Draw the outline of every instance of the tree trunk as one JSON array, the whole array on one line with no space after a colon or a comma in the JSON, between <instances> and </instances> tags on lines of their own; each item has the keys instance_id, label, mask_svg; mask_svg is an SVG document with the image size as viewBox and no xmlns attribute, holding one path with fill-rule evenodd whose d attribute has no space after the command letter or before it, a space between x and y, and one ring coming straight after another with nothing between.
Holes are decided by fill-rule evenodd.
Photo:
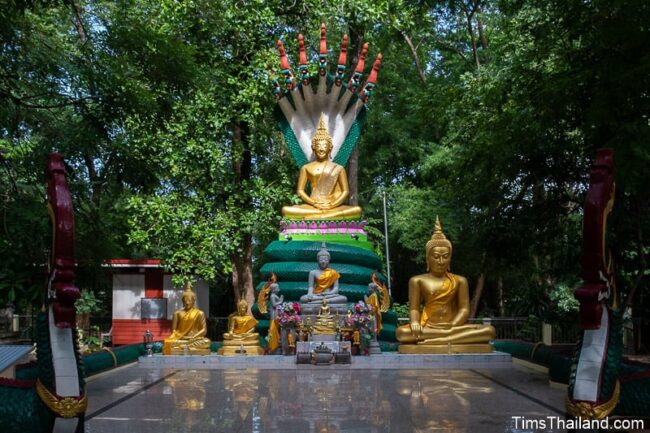
<instances>
[{"instance_id":1,"label":"tree trunk","mask_svg":"<svg viewBox=\"0 0 650 433\"><path fill-rule=\"evenodd\" d=\"M73 19L80 41L82 45L86 43L87 39L87 33L83 24L82 17L83 10L81 5L76 4L75 0L69 0L68 2L71 7L74 16Z\"/></svg>"},{"instance_id":2,"label":"tree trunk","mask_svg":"<svg viewBox=\"0 0 650 433\"><path fill-rule=\"evenodd\" d=\"M231 254L231 259L233 270L233 290L236 303L243 297L248 303L248 312L251 313L251 308L255 300L254 291L252 269L252 233L243 233L237 250ZM252 158L249 139L249 127L244 121L234 121L232 125L233 137L232 136L233 150L233 170L235 174L234 181L236 189L244 188L243 182L250 180L252 167ZM240 205L246 210L251 210L251 205L250 198Z\"/></svg>"},{"instance_id":3,"label":"tree trunk","mask_svg":"<svg viewBox=\"0 0 650 433\"><path fill-rule=\"evenodd\" d=\"M477 281L475 289L471 298L470 305L470 309L469 318L475 318L485 284L486 278L486 273L485 268L486 264L487 254L483 253L481 261L481 272Z\"/></svg>"},{"instance_id":4,"label":"tree trunk","mask_svg":"<svg viewBox=\"0 0 650 433\"><path fill-rule=\"evenodd\" d=\"M472 20L474 12L473 10L471 11L465 8L464 10L466 19L467 27L472 47L472 51L475 62L477 69L480 67L480 60L478 54L476 38L475 38Z\"/></svg>"},{"instance_id":5,"label":"tree trunk","mask_svg":"<svg viewBox=\"0 0 650 433\"><path fill-rule=\"evenodd\" d=\"M402 35L410 49L415 62L416 68L418 72L420 79L423 83L426 82L426 76L422 67L420 59L417 50L412 41L406 32L407 31L402 31Z\"/></svg>"},{"instance_id":6,"label":"tree trunk","mask_svg":"<svg viewBox=\"0 0 650 433\"><path fill-rule=\"evenodd\" d=\"M503 284L503 279L500 275L497 283L498 297L499 309L499 313L500 317L504 317L505 315L504 289Z\"/></svg>"},{"instance_id":7,"label":"tree trunk","mask_svg":"<svg viewBox=\"0 0 650 433\"><path fill-rule=\"evenodd\" d=\"M470 309L469 318L475 318L478 308L483 290L485 285L486 277L485 271L479 275L476 285L470 304Z\"/></svg>"},{"instance_id":8,"label":"tree trunk","mask_svg":"<svg viewBox=\"0 0 650 433\"><path fill-rule=\"evenodd\" d=\"M634 300L637 290L641 285L646 275L647 263L645 251L646 249L643 234L643 228L641 218L642 213L638 203L635 207L637 211L636 222L637 248L639 263L637 266L637 274L634 283L630 289L623 305L622 311L625 312L627 308L634 304ZM638 202L635 199L635 204Z\"/></svg>"},{"instance_id":9,"label":"tree trunk","mask_svg":"<svg viewBox=\"0 0 650 433\"><path fill-rule=\"evenodd\" d=\"M351 206L358 206L358 162L359 160L358 145L357 145L350 156L346 169L348 178L349 189L350 193L348 201ZM354 70L356 68L363 45L364 30L357 30L354 26L350 25L349 24L348 29L349 38L348 51L352 55L348 57L350 69Z\"/></svg>"},{"instance_id":10,"label":"tree trunk","mask_svg":"<svg viewBox=\"0 0 650 433\"><path fill-rule=\"evenodd\" d=\"M232 277L232 282L235 301L235 305L242 297L247 301L249 308L249 312L255 300L252 266L252 236L248 234L243 236L240 245L242 249L241 253L236 252L231 255L231 260L233 268Z\"/></svg>"},{"instance_id":11,"label":"tree trunk","mask_svg":"<svg viewBox=\"0 0 650 433\"><path fill-rule=\"evenodd\" d=\"M485 51L488 49L488 43L487 38L484 31L484 26L483 26L481 9L480 4L480 0L474 4L474 9L476 17L477 27L480 41L482 49Z\"/></svg>"},{"instance_id":12,"label":"tree trunk","mask_svg":"<svg viewBox=\"0 0 650 433\"><path fill-rule=\"evenodd\" d=\"M93 157L89 152L84 152L84 161L87 169L92 191L91 194L91 202L97 207L99 207L101 197L103 188L102 187L103 182L100 176L98 175L96 167L94 162Z\"/></svg>"}]
</instances>

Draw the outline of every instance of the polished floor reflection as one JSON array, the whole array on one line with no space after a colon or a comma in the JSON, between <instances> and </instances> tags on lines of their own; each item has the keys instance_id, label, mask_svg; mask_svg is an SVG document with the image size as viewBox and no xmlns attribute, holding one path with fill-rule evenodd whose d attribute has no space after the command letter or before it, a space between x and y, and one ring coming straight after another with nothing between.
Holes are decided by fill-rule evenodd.
<instances>
[{"instance_id":1,"label":"polished floor reflection","mask_svg":"<svg viewBox=\"0 0 650 433\"><path fill-rule=\"evenodd\" d=\"M528 420L545 419L562 415L565 391L548 387L546 376L514 366L504 369L430 370L356 370L328 367L286 370L202 370L146 369L130 366L92 378L88 384L89 405L85 430L90 433L129 432L264 432L302 433L475 432L555 432L560 430L549 428L535 430L519 428L514 417L522 417Z\"/></svg>"}]
</instances>

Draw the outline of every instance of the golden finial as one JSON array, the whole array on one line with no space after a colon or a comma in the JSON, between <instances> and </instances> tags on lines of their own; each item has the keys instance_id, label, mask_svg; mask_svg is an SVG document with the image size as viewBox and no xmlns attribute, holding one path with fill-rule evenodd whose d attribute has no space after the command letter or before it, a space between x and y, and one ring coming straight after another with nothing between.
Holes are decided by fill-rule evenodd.
<instances>
[{"instance_id":1,"label":"golden finial","mask_svg":"<svg viewBox=\"0 0 650 433\"><path fill-rule=\"evenodd\" d=\"M192 297L196 303L197 297L196 293L192 290L192 284L190 280L187 280L184 285L184 290L181 296L181 300L188 296Z\"/></svg>"},{"instance_id":2,"label":"golden finial","mask_svg":"<svg viewBox=\"0 0 650 433\"><path fill-rule=\"evenodd\" d=\"M315 134L313 137L312 142L316 142L319 140L326 140L331 144L332 140L330 135L325 124L325 120L324 115L322 112L319 121L319 125Z\"/></svg>"},{"instance_id":3,"label":"golden finial","mask_svg":"<svg viewBox=\"0 0 650 433\"><path fill-rule=\"evenodd\" d=\"M432 248L438 246L445 247L449 248L451 253L452 248L452 244L446 237L442 230L441 224L438 216L436 216L434 231L431 238L426 245L426 254L428 255Z\"/></svg>"},{"instance_id":4,"label":"golden finial","mask_svg":"<svg viewBox=\"0 0 650 433\"><path fill-rule=\"evenodd\" d=\"M438 216L436 216L436 219L434 228L434 232L431 239L446 239L446 237L443 232L442 229L440 221Z\"/></svg>"}]
</instances>

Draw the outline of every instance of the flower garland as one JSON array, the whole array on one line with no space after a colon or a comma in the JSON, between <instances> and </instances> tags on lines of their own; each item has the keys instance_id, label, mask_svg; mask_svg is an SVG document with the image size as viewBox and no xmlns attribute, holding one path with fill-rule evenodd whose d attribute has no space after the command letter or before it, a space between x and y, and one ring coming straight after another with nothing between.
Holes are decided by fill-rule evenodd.
<instances>
[{"instance_id":1,"label":"flower garland","mask_svg":"<svg viewBox=\"0 0 650 433\"><path fill-rule=\"evenodd\" d=\"M375 320L372 306L367 304L363 301L358 301L358 303L353 306L351 311L349 311L347 317L346 315L345 324L349 327L351 327L356 329L369 326L369 324Z\"/></svg>"},{"instance_id":2,"label":"flower garland","mask_svg":"<svg viewBox=\"0 0 650 433\"><path fill-rule=\"evenodd\" d=\"M276 307L277 313L276 319L278 323L281 328L289 327L293 327L297 326L302 323L302 319L300 315L300 307L298 303L286 302L281 304Z\"/></svg>"}]
</instances>

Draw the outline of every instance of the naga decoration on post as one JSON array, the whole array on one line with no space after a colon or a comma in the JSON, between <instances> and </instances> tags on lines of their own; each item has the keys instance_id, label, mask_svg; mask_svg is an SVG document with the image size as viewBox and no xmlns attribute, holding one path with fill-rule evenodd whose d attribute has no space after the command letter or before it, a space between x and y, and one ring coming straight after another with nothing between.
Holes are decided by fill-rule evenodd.
<instances>
[{"instance_id":1,"label":"naga decoration on post","mask_svg":"<svg viewBox=\"0 0 650 433\"><path fill-rule=\"evenodd\" d=\"M53 229L52 249L50 263L48 293L48 302L52 308L55 325L60 328L74 328L76 321L74 302L81 296L79 290L74 284L75 273L74 252L74 216L71 196L67 186L63 158L57 154L51 154L48 160L47 175L48 209Z\"/></svg>"},{"instance_id":2,"label":"naga decoration on post","mask_svg":"<svg viewBox=\"0 0 650 433\"><path fill-rule=\"evenodd\" d=\"M61 155L54 153L49 155L47 166L47 205L52 225L52 249L49 262L45 310L38 315L36 325L37 366L34 380L18 380L6 379L0 382L0 397L6 404L0 405L0 422L4 432L14 433L43 432L83 432L87 400L84 390L85 385L80 366L79 353L75 336L76 317L75 302L81 295L74 283L75 273L74 238L74 216L71 196L66 181L64 161Z\"/></svg>"},{"instance_id":3,"label":"naga decoration on post","mask_svg":"<svg viewBox=\"0 0 650 433\"><path fill-rule=\"evenodd\" d=\"M606 244L607 238L607 219L613 207L615 188L613 166L613 151L609 149L600 149L592 166L584 210L582 264L582 273L583 283L574 293L580 304L580 322L583 332L571 373L566 408L568 414L574 417L593 420L600 420L610 415L617 405L620 394L619 370L622 348L621 325L621 316L614 274L614 264Z\"/></svg>"},{"instance_id":4,"label":"naga decoration on post","mask_svg":"<svg viewBox=\"0 0 650 433\"><path fill-rule=\"evenodd\" d=\"M67 186L64 161L61 155L54 153L49 155L47 170L48 196L48 209L52 224L53 235L47 293L49 342L52 353L51 365L54 375L53 380L50 384L40 378L36 381L36 389L41 400L55 416L53 429L57 431L78 431L83 428L83 420L87 404L87 399L83 391L83 379L79 371L78 350L75 337L76 312L74 304L81 294L74 283L75 274L74 237L74 215L71 195ZM70 364L77 366L73 370L69 369Z\"/></svg>"}]
</instances>

